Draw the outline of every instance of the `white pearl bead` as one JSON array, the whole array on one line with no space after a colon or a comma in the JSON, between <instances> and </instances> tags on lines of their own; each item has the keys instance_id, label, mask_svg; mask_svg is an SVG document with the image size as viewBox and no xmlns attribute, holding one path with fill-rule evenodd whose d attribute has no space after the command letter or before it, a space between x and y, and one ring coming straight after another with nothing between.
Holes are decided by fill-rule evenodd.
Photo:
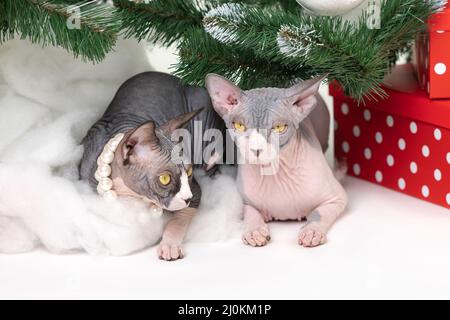
<instances>
[{"instance_id":1,"label":"white pearl bead","mask_svg":"<svg viewBox=\"0 0 450 320\"><path fill-rule=\"evenodd\" d=\"M117 199L117 193L114 191L112 190L108 190L110 191L107 191L103 194L103 198L107 200L113 200Z\"/></svg>"},{"instance_id":2,"label":"white pearl bead","mask_svg":"<svg viewBox=\"0 0 450 320\"><path fill-rule=\"evenodd\" d=\"M114 153L110 151L106 151L104 152L103 152L101 156L100 155L102 161L106 164L111 164L113 161L114 157Z\"/></svg>"},{"instance_id":3,"label":"white pearl bead","mask_svg":"<svg viewBox=\"0 0 450 320\"><path fill-rule=\"evenodd\" d=\"M116 140L121 141L125 135L124 133L119 133L113 138Z\"/></svg>"},{"instance_id":4,"label":"white pearl bead","mask_svg":"<svg viewBox=\"0 0 450 320\"><path fill-rule=\"evenodd\" d=\"M112 152L115 152L117 149L118 145L120 142L111 141L104 147L108 150Z\"/></svg>"},{"instance_id":5,"label":"white pearl bead","mask_svg":"<svg viewBox=\"0 0 450 320\"><path fill-rule=\"evenodd\" d=\"M111 174L111 166L107 165L108 164L104 164L99 166L95 174L97 176L101 178L108 178Z\"/></svg>"},{"instance_id":6,"label":"white pearl bead","mask_svg":"<svg viewBox=\"0 0 450 320\"><path fill-rule=\"evenodd\" d=\"M102 196L105 192L102 188L102 187L99 183L97 186L97 193Z\"/></svg>"},{"instance_id":7,"label":"white pearl bead","mask_svg":"<svg viewBox=\"0 0 450 320\"><path fill-rule=\"evenodd\" d=\"M102 178L99 182L98 186L105 192L111 190L113 186L113 183L111 179L107 178Z\"/></svg>"},{"instance_id":8,"label":"white pearl bead","mask_svg":"<svg viewBox=\"0 0 450 320\"><path fill-rule=\"evenodd\" d=\"M117 147L122 140L124 136L124 134L120 134L116 135L111 141L113 146L114 144Z\"/></svg>"}]
</instances>

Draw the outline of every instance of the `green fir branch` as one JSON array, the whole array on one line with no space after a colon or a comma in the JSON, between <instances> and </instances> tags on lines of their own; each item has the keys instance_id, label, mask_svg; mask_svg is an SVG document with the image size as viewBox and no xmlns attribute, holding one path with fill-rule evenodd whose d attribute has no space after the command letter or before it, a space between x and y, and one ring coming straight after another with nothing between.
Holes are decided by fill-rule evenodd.
<instances>
[{"instance_id":1,"label":"green fir branch","mask_svg":"<svg viewBox=\"0 0 450 320\"><path fill-rule=\"evenodd\" d=\"M204 79L208 73L218 73L230 79L239 85L242 89L249 89L257 87L270 87L276 85L285 86L289 85L296 79L300 73L309 78L314 74L306 67L300 68L289 66L285 66L279 63L257 58L251 50L227 46L217 41L200 29L191 29L180 45L180 62L174 68L176 69L175 73L179 76L187 83L200 85L204 85Z\"/></svg>"},{"instance_id":2,"label":"green fir branch","mask_svg":"<svg viewBox=\"0 0 450 320\"><path fill-rule=\"evenodd\" d=\"M286 66L308 67L308 73L312 68L317 74L328 73L330 78L341 82L348 94L360 99L366 94L374 98L385 95L380 85L393 60L398 53L405 50L418 32L424 29L426 19L434 10L429 2L421 0L391 0L382 2L381 29L367 29L367 16L365 16L355 25L343 21L338 17L313 17L300 13L287 12L282 10L245 6L241 4L226 4L214 9L204 17L205 30L219 41L231 47L239 47L253 51L256 57L279 63ZM304 74L300 71L299 78L304 78Z\"/></svg>"},{"instance_id":3,"label":"green fir branch","mask_svg":"<svg viewBox=\"0 0 450 320\"><path fill-rule=\"evenodd\" d=\"M183 1L175 0L159 0L134 2L127 0L114 0L114 5L117 10L117 17L121 20L122 28L124 31L124 36L128 38L135 38L139 41L146 39L152 42L160 42L165 45L170 45L179 40L183 39L185 32L193 28L202 28L202 24L203 14L212 8L206 6L202 6L197 0L187 0Z\"/></svg>"},{"instance_id":4,"label":"green fir branch","mask_svg":"<svg viewBox=\"0 0 450 320\"><path fill-rule=\"evenodd\" d=\"M83 2L52 0L2 0L0 4L0 11L2 22L0 41L2 42L13 38L16 34L22 39L28 39L43 46L59 46L73 53L75 57L80 57L96 62L101 61L115 45L119 25L112 15L113 11L110 6L97 4L97 1L81 1ZM74 8L79 8L81 13L79 17L80 28L68 28L68 22L72 17Z\"/></svg>"}]
</instances>

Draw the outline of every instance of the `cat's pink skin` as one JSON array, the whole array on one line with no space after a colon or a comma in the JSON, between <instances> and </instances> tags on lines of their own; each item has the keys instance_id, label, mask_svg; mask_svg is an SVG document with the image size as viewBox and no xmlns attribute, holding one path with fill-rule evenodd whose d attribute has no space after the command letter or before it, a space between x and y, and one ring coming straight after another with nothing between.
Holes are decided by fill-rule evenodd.
<instances>
[{"instance_id":1,"label":"cat's pink skin","mask_svg":"<svg viewBox=\"0 0 450 320\"><path fill-rule=\"evenodd\" d=\"M173 217L168 221L163 231L162 238L157 250L157 254L160 260L173 261L184 258L185 254L184 253L182 244L188 228L193 218L199 209L196 208L188 207L186 208L172 213ZM120 197L127 197L142 200L148 204L149 200L133 191L124 183L121 177L115 177L113 181L115 190ZM116 150L116 156L114 160L114 165L120 157ZM170 214L169 212L164 214Z\"/></svg>"},{"instance_id":2,"label":"cat's pink skin","mask_svg":"<svg viewBox=\"0 0 450 320\"><path fill-rule=\"evenodd\" d=\"M238 185L246 203L244 207L244 220L246 224L246 231L243 237L244 243L254 246L262 246L268 243L270 236L267 222L275 220L300 220L308 216L308 223L300 231L297 242L302 246L311 247L323 244L326 240L326 233L347 205L347 197L343 188L336 179L325 158L322 149L309 119L305 119L297 133L281 150L279 156L279 167L274 175L265 175L261 174L262 165L243 164L239 166L238 175Z\"/></svg>"},{"instance_id":3,"label":"cat's pink skin","mask_svg":"<svg viewBox=\"0 0 450 320\"><path fill-rule=\"evenodd\" d=\"M301 82L289 88L260 88L244 91L227 79L219 75L209 74L206 79L206 84L215 109L222 117L233 135L241 157L238 173L238 186L244 201L244 219L247 229L243 236L244 243L253 246L264 246L270 241L270 234L267 222L275 220L302 220L307 217L308 223L302 228L298 237L298 243L306 248L323 244L326 240L327 231L346 207L347 199L345 191L336 179L325 158L323 152L327 148L329 128L329 115L326 105L317 93L325 76L321 76ZM276 129L281 125L281 131Z\"/></svg>"},{"instance_id":4,"label":"cat's pink skin","mask_svg":"<svg viewBox=\"0 0 450 320\"><path fill-rule=\"evenodd\" d=\"M171 261L181 259L185 256L182 247L182 243L190 223L197 210L196 208L191 208L187 208L177 212L174 216L167 224L163 233L161 242L158 247L157 251L158 255L161 260Z\"/></svg>"}]
</instances>

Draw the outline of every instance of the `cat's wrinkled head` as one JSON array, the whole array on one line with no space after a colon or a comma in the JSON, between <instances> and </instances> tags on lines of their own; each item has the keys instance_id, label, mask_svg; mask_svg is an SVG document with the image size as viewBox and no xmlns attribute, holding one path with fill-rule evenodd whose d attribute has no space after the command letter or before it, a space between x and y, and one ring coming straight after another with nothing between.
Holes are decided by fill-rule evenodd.
<instances>
[{"instance_id":1,"label":"cat's wrinkled head","mask_svg":"<svg viewBox=\"0 0 450 320\"><path fill-rule=\"evenodd\" d=\"M227 79L219 75L209 74L206 79L206 85L215 109L221 116L234 137L241 155L246 163L259 164L267 164L273 161L278 154L280 149L287 144L296 132L300 123L306 118L317 104L316 95L324 76L301 82L294 86L286 89L276 88L265 88L243 91Z\"/></svg>"},{"instance_id":2,"label":"cat's wrinkled head","mask_svg":"<svg viewBox=\"0 0 450 320\"><path fill-rule=\"evenodd\" d=\"M160 127L156 127L155 123L152 121L147 122L126 135L123 141L119 146L118 150L119 154L116 163L117 167L117 171L116 175L120 177L128 188L158 204L163 208L171 211L175 211L183 209L189 206L190 201L193 197L191 187L193 182L192 173L192 165L187 161L183 163L175 163L172 158L172 152L176 145L171 139L171 135L173 131L183 127L202 110L184 114L168 122Z\"/></svg>"}]
</instances>

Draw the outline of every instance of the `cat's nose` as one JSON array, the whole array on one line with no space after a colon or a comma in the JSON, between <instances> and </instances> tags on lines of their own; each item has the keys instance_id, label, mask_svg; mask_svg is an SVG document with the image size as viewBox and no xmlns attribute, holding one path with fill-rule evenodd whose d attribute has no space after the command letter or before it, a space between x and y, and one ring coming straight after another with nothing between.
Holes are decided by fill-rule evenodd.
<instances>
[{"instance_id":1,"label":"cat's nose","mask_svg":"<svg viewBox=\"0 0 450 320\"><path fill-rule=\"evenodd\" d=\"M258 156L262 153L263 149L251 149L251 151L257 156L255 157L260 157Z\"/></svg>"}]
</instances>

